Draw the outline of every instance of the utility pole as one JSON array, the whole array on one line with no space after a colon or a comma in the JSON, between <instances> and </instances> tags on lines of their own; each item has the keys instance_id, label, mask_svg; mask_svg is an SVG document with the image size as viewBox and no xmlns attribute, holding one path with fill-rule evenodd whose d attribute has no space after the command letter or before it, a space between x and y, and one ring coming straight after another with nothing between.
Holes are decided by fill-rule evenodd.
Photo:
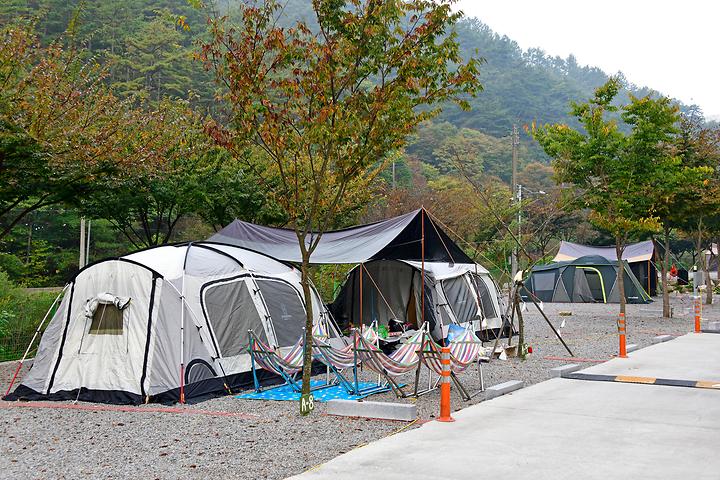
<instances>
[{"instance_id":1,"label":"utility pole","mask_svg":"<svg viewBox=\"0 0 720 480\"><path fill-rule=\"evenodd\" d=\"M396 187L396 163L394 159L392 162L392 185L393 191Z\"/></svg>"},{"instance_id":2,"label":"utility pole","mask_svg":"<svg viewBox=\"0 0 720 480\"><path fill-rule=\"evenodd\" d=\"M25 263L28 264L31 251L32 243L33 224L32 221L29 224L26 255Z\"/></svg>"},{"instance_id":3,"label":"utility pole","mask_svg":"<svg viewBox=\"0 0 720 480\"><path fill-rule=\"evenodd\" d=\"M518 213L517 217L518 225L518 242L522 244L522 236L521 238L522 233L521 229L522 213L522 208L521 210L522 202L522 191L523 187L522 184L518 184L517 187L517 198L516 196L518 207Z\"/></svg>"},{"instance_id":4,"label":"utility pole","mask_svg":"<svg viewBox=\"0 0 720 480\"><path fill-rule=\"evenodd\" d=\"M512 185L511 189L513 200L516 200L517 184L517 168L518 160L519 138L519 133L516 125L514 123L511 137L512 145ZM515 246L511 259L511 282L513 282L518 270L518 258L519 250L518 246ZM519 210L519 204L518 206L518 212Z\"/></svg>"},{"instance_id":5,"label":"utility pole","mask_svg":"<svg viewBox=\"0 0 720 480\"><path fill-rule=\"evenodd\" d=\"M86 238L85 229L86 231L85 224L85 218L81 216L80 223L80 237L79 260L79 268L81 269L85 266L86 260L86 249L85 244Z\"/></svg>"},{"instance_id":6,"label":"utility pole","mask_svg":"<svg viewBox=\"0 0 720 480\"><path fill-rule=\"evenodd\" d=\"M91 220L87 220L87 226L85 252L85 263L86 265L90 263L90 251L91 229Z\"/></svg>"}]
</instances>

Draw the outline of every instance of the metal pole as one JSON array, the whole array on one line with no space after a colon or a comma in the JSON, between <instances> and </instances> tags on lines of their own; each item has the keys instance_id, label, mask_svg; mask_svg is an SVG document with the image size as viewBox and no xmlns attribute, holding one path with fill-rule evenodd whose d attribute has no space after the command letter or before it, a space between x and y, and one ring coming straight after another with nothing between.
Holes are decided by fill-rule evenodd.
<instances>
[{"instance_id":1,"label":"metal pole","mask_svg":"<svg viewBox=\"0 0 720 480\"><path fill-rule=\"evenodd\" d=\"M553 331L556 336L571 356L573 357L575 356L572 352L559 333L552 324L539 305L535 299L533 294L530 293L529 297L537 309Z\"/></svg>"},{"instance_id":2,"label":"metal pole","mask_svg":"<svg viewBox=\"0 0 720 480\"><path fill-rule=\"evenodd\" d=\"M512 168L511 191L513 198L516 194L517 184L517 174L518 154L519 138L517 126L514 123L511 137L512 151ZM518 268L519 247L515 245L511 258L511 282L513 282Z\"/></svg>"},{"instance_id":3,"label":"metal pole","mask_svg":"<svg viewBox=\"0 0 720 480\"><path fill-rule=\"evenodd\" d=\"M425 271L424 267L425 263L425 233L424 224L425 222L424 207L421 207L421 325L425 325Z\"/></svg>"},{"instance_id":4,"label":"metal pole","mask_svg":"<svg viewBox=\"0 0 720 480\"><path fill-rule=\"evenodd\" d=\"M360 301L359 302L359 324L362 328L363 322L363 280L364 270L362 262L360 265L359 292Z\"/></svg>"}]
</instances>

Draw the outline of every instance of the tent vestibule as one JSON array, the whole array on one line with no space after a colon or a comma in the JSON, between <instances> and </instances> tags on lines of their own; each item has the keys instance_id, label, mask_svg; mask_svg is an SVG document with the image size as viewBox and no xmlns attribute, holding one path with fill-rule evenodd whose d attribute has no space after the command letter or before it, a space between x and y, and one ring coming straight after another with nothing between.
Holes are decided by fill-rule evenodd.
<instances>
[{"instance_id":1,"label":"tent vestibule","mask_svg":"<svg viewBox=\"0 0 720 480\"><path fill-rule=\"evenodd\" d=\"M501 316L502 312L497 287L486 269L476 264L450 264L435 262L424 262L425 281L422 282L422 264L418 262L393 260L376 260L361 265L350 271L335 300L329 309L340 326L344 326L376 323L387 326L391 319L415 328L419 327L422 321L421 309L425 308L425 319L433 336L437 339L445 338L449 323L466 324L471 322L475 331L499 330L502 325ZM425 302L421 301L424 283Z\"/></svg>"}]
</instances>

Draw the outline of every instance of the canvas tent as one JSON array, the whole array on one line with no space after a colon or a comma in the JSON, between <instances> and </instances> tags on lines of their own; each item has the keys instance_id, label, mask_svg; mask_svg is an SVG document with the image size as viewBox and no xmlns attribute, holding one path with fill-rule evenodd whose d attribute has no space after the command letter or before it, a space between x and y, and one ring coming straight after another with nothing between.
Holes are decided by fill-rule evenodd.
<instances>
[{"instance_id":1,"label":"canvas tent","mask_svg":"<svg viewBox=\"0 0 720 480\"><path fill-rule=\"evenodd\" d=\"M472 318L480 328L494 329L501 327L499 292L486 270L474 262L443 230L435 218L426 210L421 208L404 215L371 224L324 233L310 260L314 264L364 264L368 269L377 268L381 285L373 289L365 288L363 303L378 305L379 293L392 298L393 312L384 311L379 306L376 312L381 317L406 317L408 309L414 308L409 301L410 294L422 305L422 283L426 282L425 289L426 309L419 308L419 317L427 319L437 338L441 335L441 325L459 318ZM259 249L278 259L291 262L302 262L297 236L293 230L261 226L236 220L211 237L211 241ZM436 281L446 279L446 284L452 284L451 277L461 277L469 281L470 276L462 277L465 273L478 270L482 285L486 287L494 308L493 313L478 317L465 314L456 316L447 313L442 286ZM339 314L352 319L359 319L359 284L357 294L346 293L345 299L334 304ZM407 292L400 292L390 279L403 276ZM355 286L349 285L345 290L349 293ZM363 321L367 321L365 311L363 307ZM380 260L392 262L373 263ZM358 302L354 306L346 302ZM351 313L357 309L358 316Z\"/></svg>"},{"instance_id":2,"label":"canvas tent","mask_svg":"<svg viewBox=\"0 0 720 480\"><path fill-rule=\"evenodd\" d=\"M648 295L655 296L657 292L658 273L654 263L655 255L655 243L651 240L626 245L623 254L623 258L629 265L633 273ZM561 241L559 250L552 262L558 262L574 260L584 256L600 256L612 262L617 262L616 246L588 246L565 241Z\"/></svg>"},{"instance_id":3,"label":"canvas tent","mask_svg":"<svg viewBox=\"0 0 720 480\"><path fill-rule=\"evenodd\" d=\"M451 266L446 263L426 262L424 266L425 276L425 298L423 303L421 295L422 285L422 264L414 261L390 260L374 260L351 270L330 308L331 313L340 325L368 325L375 321L386 326L391 318L418 328L421 319L420 310L425 307L425 317L435 338L444 338L447 333L447 326L452 323L465 324L471 322L475 331L499 330L502 325L500 304L496 285L486 269L476 264L455 264Z\"/></svg>"},{"instance_id":4,"label":"canvas tent","mask_svg":"<svg viewBox=\"0 0 720 480\"><path fill-rule=\"evenodd\" d=\"M532 294L538 299L545 302L600 303L618 303L620 298L617 286L617 276L618 262L613 262L601 256L584 256L573 260L553 263L548 265L534 267L524 286L523 297ZM625 295L628 303L647 303L651 300L639 283L626 262L620 262L625 273L624 282Z\"/></svg>"},{"instance_id":5,"label":"canvas tent","mask_svg":"<svg viewBox=\"0 0 720 480\"><path fill-rule=\"evenodd\" d=\"M305 305L301 291L299 270L258 252L232 246L201 242L152 248L115 259L104 260L82 269L68 285L59 307L43 334L32 368L8 399L77 399L100 402L137 404L147 401L171 402L201 395L251 384L251 360L247 350L249 328L271 346L290 347L301 337L305 323ZM318 294L313 291L312 300L317 323L326 315Z\"/></svg>"}]
</instances>

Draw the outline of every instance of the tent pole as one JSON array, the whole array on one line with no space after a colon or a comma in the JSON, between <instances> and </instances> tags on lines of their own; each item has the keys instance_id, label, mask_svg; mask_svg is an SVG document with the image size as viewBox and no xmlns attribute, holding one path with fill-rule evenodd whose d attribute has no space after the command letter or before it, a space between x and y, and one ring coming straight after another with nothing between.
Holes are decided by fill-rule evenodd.
<instances>
[{"instance_id":1,"label":"tent pole","mask_svg":"<svg viewBox=\"0 0 720 480\"><path fill-rule=\"evenodd\" d=\"M571 356L573 357L575 356L570 349L560 334L555 328L550 321L544 312L540 307L537 302L534 295L530 293L529 297L541 315L548 324L556 336Z\"/></svg>"},{"instance_id":2,"label":"tent pole","mask_svg":"<svg viewBox=\"0 0 720 480\"><path fill-rule=\"evenodd\" d=\"M359 325L362 326L363 324L363 286L364 266L362 262L360 265L359 289Z\"/></svg>"},{"instance_id":3,"label":"tent pole","mask_svg":"<svg viewBox=\"0 0 720 480\"><path fill-rule=\"evenodd\" d=\"M186 266L187 260L192 243L189 243L187 247L183 264L181 290L181 302L180 325L180 348L180 391L179 400L181 404L185 404L184 374L185 376L184 353L184 330L186 302L185 299L186 294L185 285Z\"/></svg>"},{"instance_id":4,"label":"tent pole","mask_svg":"<svg viewBox=\"0 0 720 480\"><path fill-rule=\"evenodd\" d=\"M509 317L510 331L509 335L512 336L512 327L514 323L514 318L516 310L514 302L516 298L515 293L516 286L514 284L511 288L510 295L513 302L511 305L510 310L501 325L499 334L496 336L495 340L490 357L491 358L493 357L498 346L501 337L505 328L508 323L508 315Z\"/></svg>"},{"instance_id":5,"label":"tent pole","mask_svg":"<svg viewBox=\"0 0 720 480\"><path fill-rule=\"evenodd\" d=\"M425 321L425 254L425 230L424 226L425 220L425 209L421 205L421 324L424 325Z\"/></svg>"}]
</instances>

